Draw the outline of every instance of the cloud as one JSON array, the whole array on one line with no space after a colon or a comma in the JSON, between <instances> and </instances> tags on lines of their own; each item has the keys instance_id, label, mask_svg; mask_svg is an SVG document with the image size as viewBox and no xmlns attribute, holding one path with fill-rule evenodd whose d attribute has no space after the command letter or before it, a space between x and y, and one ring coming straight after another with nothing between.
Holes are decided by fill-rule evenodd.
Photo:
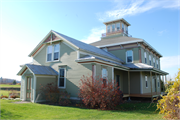
<instances>
[{"instance_id":1,"label":"cloud","mask_svg":"<svg viewBox=\"0 0 180 120\"><path fill-rule=\"evenodd\" d=\"M91 30L90 34L81 40L81 41L86 43L90 43L100 40L101 38L102 33L105 33L105 28L104 30L101 26L100 28L95 28L91 29Z\"/></svg>"},{"instance_id":2,"label":"cloud","mask_svg":"<svg viewBox=\"0 0 180 120\"><path fill-rule=\"evenodd\" d=\"M113 2L116 6L111 10L107 11L104 13L97 13L98 18L101 22L106 20L109 19L116 19L121 18L127 16L131 16L146 12L153 9L163 9L161 8L168 9L178 9L180 8L180 4L179 0L127 0L129 1L121 0L116 0Z\"/></svg>"},{"instance_id":3,"label":"cloud","mask_svg":"<svg viewBox=\"0 0 180 120\"><path fill-rule=\"evenodd\" d=\"M180 67L180 55L176 55L178 56L169 56L161 58L161 69L169 69L173 67L178 67L176 68Z\"/></svg>"},{"instance_id":4,"label":"cloud","mask_svg":"<svg viewBox=\"0 0 180 120\"><path fill-rule=\"evenodd\" d=\"M165 29L166 30L158 31L158 35L161 36L168 31Z\"/></svg>"}]
</instances>

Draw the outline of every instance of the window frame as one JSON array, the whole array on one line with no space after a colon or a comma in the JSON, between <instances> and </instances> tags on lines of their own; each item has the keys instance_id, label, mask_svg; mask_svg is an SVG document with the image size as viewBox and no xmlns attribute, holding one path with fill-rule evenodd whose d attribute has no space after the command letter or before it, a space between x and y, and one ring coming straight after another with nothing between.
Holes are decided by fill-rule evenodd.
<instances>
[{"instance_id":1,"label":"window frame","mask_svg":"<svg viewBox=\"0 0 180 120\"><path fill-rule=\"evenodd\" d=\"M107 33L111 33L111 25L108 25L107 28ZM109 30L109 31L108 32L108 30Z\"/></svg>"},{"instance_id":2,"label":"window frame","mask_svg":"<svg viewBox=\"0 0 180 120\"><path fill-rule=\"evenodd\" d=\"M66 67L61 67L59 68L58 77L58 88L60 88L65 89L66 87ZM63 87L59 86L60 78L61 78L60 75L60 70L63 69L64 69L64 86Z\"/></svg>"},{"instance_id":3,"label":"window frame","mask_svg":"<svg viewBox=\"0 0 180 120\"><path fill-rule=\"evenodd\" d=\"M46 62L55 62L60 61L60 43L56 43L58 44L49 45L47 46L46 51ZM59 45L59 53L58 56L59 54L58 60L54 60L54 47L55 45ZM51 60L52 61L48 61L47 59L48 55L48 47L51 46L52 46L52 51L51 55L52 53Z\"/></svg>"},{"instance_id":4,"label":"window frame","mask_svg":"<svg viewBox=\"0 0 180 120\"><path fill-rule=\"evenodd\" d=\"M103 69L107 70L106 71L106 86L108 83L108 72L107 67L102 66L101 75L102 73L102 79L104 79L103 76ZM102 83L103 85L103 80Z\"/></svg>"},{"instance_id":5,"label":"window frame","mask_svg":"<svg viewBox=\"0 0 180 120\"><path fill-rule=\"evenodd\" d=\"M122 22L122 30L124 33L124 24Z\"/></svg>"},{"instance_id":6,"label":"window frame","mask_svg":"<svg viewBox=\"0 0 180 120\"><path fill-rule=\"evenodd\" d=\"M153 56L153 67L155 67L155 58Z\"/></svg>"},{"instance_id":7,"label":"window frame","mask_svg":"<svg viewBox=\"0 0 180 120\"><path fill-rule=\"evenodd\" d=\"M144 52L144 56L145 64L147 64L147 54L148 53Z\"/></svg>"},{"instance_id":8,"label":"window frame","mask_svg":"<svg viewBox=\"0 0 180 120\"><path fill-rule=\"evenodd\" d=\"M112 24L112 33L113 31L114 33L116 28L115 24ZM114 27L114 31L113 30L113 25Z\"/></svg>"},{"instance_id":9,"label":"window frame","mask_svg":"<svg viewBox=\"0 0 180 120\"><path fill-rule=\"evenodd\" d=\"M148 77L149 76L145 75L145 85L147 89L148 87Z\"/></svg>"},{"instance_id":10,"label":"window frame","mask_svg":"<svg viewBox=\"0 0 180 120\"><path fill-rule=\"evenodd\" d=\"M159 63L157 58L156 61L157 68L159 68Z\"/></svg>"},{"instance_id":11,"label":"window frame","mask_svg":"<svg viewBox=\"0 0 180 120\"><path fill-rule=\"evenodd\" d=\"M126 63L133 63L133 50L127 50L126 53ZM128 61L127 56L128 58L127 54L128 51L132 51L132 62L128 62L127 59Z\"/></svg>"},{"instance_id":12,"label":"window frame","mask_svg":"<svg viewBox=\"0 0 180 120\"><path fill-rule=\"evenodd\" d=\"M150 66L152 61L151 60L151 55L149 55L149 62Z\"/></svg>"},{"instance_id":13,"label":"window frame","mask_svg":"<svg viewBox=\"0 0 180 120\"><path fill-rule=\"evenodd\" d=\"M116 31L120 31L120 23L116 23L116 28L115 26L116 30ZM117 29L117 27L119 24L119 29Z\"/></svg>"}]
</instances>

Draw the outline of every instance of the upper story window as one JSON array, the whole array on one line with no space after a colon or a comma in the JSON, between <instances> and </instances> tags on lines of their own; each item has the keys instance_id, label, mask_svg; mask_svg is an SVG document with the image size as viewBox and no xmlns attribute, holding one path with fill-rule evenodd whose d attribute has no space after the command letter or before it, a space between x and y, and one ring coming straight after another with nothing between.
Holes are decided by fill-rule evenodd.
<instances>
[{"instance_id":1,"label":"upper story window","mask_svg":"<svg viewBox=\"0 0 180 120\"><path fill-rule=\"evenodd\" d=\"M147 61L146 52L144 52L145 63L147 63Z\"/></svg>"},{"instance_id":2,"label":"upper story window","mask_svg":"<svg viewBox=\"0 0 180 120\"><path fill-rule=\"evenodd\" d=\"M58 82L58 87L61 88L65 88L66 84L66 69L64 68L60 68L59 71L59 75L58 79L59 77Z\"/></svg>"},{"instance_id":3,"label":"upper story window","mask_svg":"<svg viewBox=\"0 0 180 120\"><path fill-rule=\"evenodd\" d=\"M158 58L156 61L157 65L157 69L158 67Z\"/></svg>"},{"instance_id":4,"label":"upper story window","mask_svg":"<svg viewBox=\"0 0 180 120\"><path fill-rule=\"evenodd\" d=\"M124 24L122 22L122 30L124 33Z\"/></svg>"},{"instance_id":5,"label":"upper story window","mask_svg":"<svg viewBox=\"0 0 180 120\"><path fill-rule=\"evenodd\" d=\"M54 45L54 60L58 60L59 58L59 53L60 47L59 49L59 44L55 44L57 45Z\"/></svg>"},{"instance_id":6,"label":"upper story window","mask_svg":"<svg viewBox=\"0 0 180 120\"><path fill-rule=\"evenodd\" d=\"M149 55L149 63L151 66L151 55Z\"/></svg>"},{"instance_id":7,"label":"upper story window","mask_svg":"<svg viewBox=\"0 0 180 120\"><path fill-rule=\"evenodd\" d=\"M128 27L126 25L126 32L128 35Z\"/></svg>"},{"instance_id":8,"label":"upper story window","mask_svg":"<svg viewBox=\"0 0 180 120\"><path fill-rule=\"evenodd\" d=\"M102 70L102 74L103 84L106 85L107 77L107 69L103 67Z\"/></svg>"},{"instance_id":9,"label":"upper story window","mask_svg":"<svg viewBox=\"0 0 180 120\"><path fill-rule=\"evenodd\" d=\"M126 62L129 63L133 62L133 51L132 50L128 50L126 53Z\"/></svg>"},{"instance_id":10,"label":"upper story window","mask_svg":"<svg viewBox=\"0 0 180 120\"><path fill-rule=\"evenodd\" d=\"M60 45L58 44L54 44L56 45L49 45L47 48L47 62L59 60L60 50Z\"/></svg>"},{"instance_id":11,"label":"upper story window","mask_svg":"<svg viewBox=\"0 0 180 120\"><path fill-rule=\"evenodd\" d=\"M146 88L148 88L148 79L146 75L145 78L145 83L146 81L145 85L146 83Z\"/></svg>"},{"instance_id":12,"label":"upper story window","mask_svg":"<svg viewBox=\"0 0 180 120\"><path fill-rule=\"evenodd\" d=\"M115 30L115 24L112 24L112 32L116 31Z\"/></svg>"},{"instance_id":13,"label":"upper story window","mask_svg":"<svg viewBox=\"0 0 180 120\"><path fill-rule=\"evenodd\" d=\"M52 45L50 46L48 46L47 49L47 61L52 61Z\"/></svg>"},{"instance_id":14,"label":"upper story window","mask_svg":"<svg viewBox=\"0 0 180 120\"><path fill-rule=\"evenodd\" d=\"M158 89L160 87L160 83L159 78L157 78L158 84Z\"/></svg>"},{"instance_id":15,"label":"upper story window","mask_svg":"<svg viewBox=\"0 0 180 120\"><path fill-rule=\"evenodd\" d=\"M153 58L153 64L155 68L155 58Z\"/></svg>"},{"instance_id":16,"label":"upper story window","mask_svg":"<svg viewBox=\"0 0 180 120\"><path fill-rule=\"evenodd\" d=\"M120 29L120 23L116 23L116 28L118 32Z\"/></svg>"},{"instance_id":17,"label":"upper story window","mask_svg":"<svg viewBox=\"0 0 180 120\"><path fill-rule=\"evenodd\" d=\"M112 26L108 25L107 28L107 32L110 33L110 27Z\"/></svg>"}]
</instances>

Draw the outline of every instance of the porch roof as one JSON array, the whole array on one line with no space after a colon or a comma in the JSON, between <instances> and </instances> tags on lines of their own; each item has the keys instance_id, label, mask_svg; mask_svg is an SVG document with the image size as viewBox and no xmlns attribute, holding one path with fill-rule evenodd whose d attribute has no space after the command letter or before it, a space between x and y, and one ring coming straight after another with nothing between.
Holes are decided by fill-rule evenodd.
<instances>
[{"instance_id":1,"label":"porch roof","mask_svg":"<svg viewBox=\"0 0 180 120\"><path fill-rule=\"evenodd\" d=\"M58 75L58 72L53 69L53 68L49 66L45 66L30 64L25 64L21 70L19 71L17 75L21 75L27 70L25 69L29 69L33 74L38 75Z\"/></svg>"}]
</instances>

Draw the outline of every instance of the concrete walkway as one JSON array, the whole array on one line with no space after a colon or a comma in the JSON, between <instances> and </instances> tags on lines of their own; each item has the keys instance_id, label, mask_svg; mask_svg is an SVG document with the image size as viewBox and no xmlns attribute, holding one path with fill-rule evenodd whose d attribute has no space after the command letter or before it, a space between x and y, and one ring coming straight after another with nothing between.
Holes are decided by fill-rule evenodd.
<instances>
[{"instance_id":1,"label":"concrete walkway","mask_svg":"<svg viewBox=\"0 0 180 120\"><path fill-rule=\"evenodd\" d=\"M26 101L19 101L17 102L12 102L16 104L17 104L30 103L32 102Z\"/></svg>"}]
</instances>

